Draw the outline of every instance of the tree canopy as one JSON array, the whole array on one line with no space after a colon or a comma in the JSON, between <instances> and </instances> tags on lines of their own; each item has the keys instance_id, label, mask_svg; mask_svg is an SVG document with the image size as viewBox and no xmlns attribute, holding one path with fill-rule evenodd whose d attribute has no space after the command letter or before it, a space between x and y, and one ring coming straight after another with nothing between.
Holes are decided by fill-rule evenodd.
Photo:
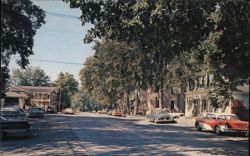
<instances>
[{"instance_id":1,"label":"tree canopy","mask_svg":"<svg viewBox=\"0 0 250 156\"><path fill-rule=\"evenodd\" d=\"M59 92L57 93L62 95L58 95L58 97L62 99L59 100L64 104L64 107L69 107L71 103L71 98L78 90L78 82L75 80L73 75L67 72L66 73L60 72L58 75L58 77L55 82Z\"/></svg>"},{"instance_id":2,"label":"tree canopy","mask_svg":"<svg viewBox=\"0 0 250 156\"><path fill-rule=\"evenodd\" d=\"M37 29L41 28L41 25L45 23L45 13L42 9L35 5L29 0L1 0L1 92L3 92L6 87L6 83L9 76L9 71L8 67L11 56L18 55L16 62L19 65L24 69L29 63L28 57L33 54L33 38L35 34Z\"/></svg>"},{"instance_id":3,"label":"tree canopy","mask_svg":"<svg viewBox=\"0 0 250 156\"><path fill-rule=\"evenodd\" d=\"M29 67L23 70L17 69L13 69L11 76L11 85L20 86L48 86L49 82L50 84L50 79L48 75L39 67Z\"/></svg>"},{"instance_id":4,"label":"tree canopy","mask_svg":"<svg viewBox=\"0 0 250 156\"><path fill-rule=\"evenodd\" d=\"M189 0L185 1L179 0L147 0L137 1L133 0L127 1L122 0L114 1L109 1L101 0L97 1L77 0L64 0L70 3L70 7L75 8L80 8L82 12L81 20L83 25L90 22L95 26L88 31L84 39L87 44L98 38L109 40L115 40L119 42L134 43L143 51L139 56L142 63L140 66L141 73L140 77L150 85L155 83L164 86L185 84L207 74L214 75L214 81L213 86L216 93L226 95L229 91L234 89L240 83L245 82L249 77L249 70L250 40L249 36L250 28L250 23L249 19L250 15L250 1L221 1L217 0L205 1L197 1ZM96 59L88 60L89 64ZM119 52L114 50L114 55Z\"/></svg>"}]
</instances>

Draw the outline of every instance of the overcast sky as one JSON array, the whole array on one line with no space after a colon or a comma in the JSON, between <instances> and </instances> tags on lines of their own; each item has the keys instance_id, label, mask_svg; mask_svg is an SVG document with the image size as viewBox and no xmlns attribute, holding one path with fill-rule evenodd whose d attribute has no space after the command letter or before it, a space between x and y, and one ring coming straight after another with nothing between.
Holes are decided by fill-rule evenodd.
<instances>
[{"instance_id":1,"label":"overcast sky","mask_svg":"<svg viewBox=\"0 0 250 156\"><path fill-rule=\"evenodd\" d=\"M79 71L83 68L83 64L86 58L91 55L92 48L91 50L92 45L83 43L83 39L87 31L90 27L90 25L82 26L79 18L82 12L78 9L71 9L68 3L62 2L62 0L32 0L35 4L39 6L46 11L46 24L41 27L37 32L34 38L34 48L33 46L34 55L30 57L30 66L38 66L48 74L53 82L57 77L60 72L68 72L74 75L75 79L79 80ZM10 69L19 68L14 61L19 56L15 56L12 60L10 65Z\"/></svg>"}]
</instances>

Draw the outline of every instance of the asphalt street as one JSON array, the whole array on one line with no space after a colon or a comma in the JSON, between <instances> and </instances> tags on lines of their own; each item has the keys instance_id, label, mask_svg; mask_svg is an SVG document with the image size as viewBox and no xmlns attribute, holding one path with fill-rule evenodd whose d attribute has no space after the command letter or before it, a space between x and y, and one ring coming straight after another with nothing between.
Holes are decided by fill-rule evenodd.
<instances>
[{"instance_id":1,"label":"asphalt street","mask_svg":"<svg viewBox=\"0 0 250 156\"><path fill-rule=\"evenodd\" d=\"M198 132L192 127L180 125L178 123L164 124L156 124L148 122L142 118L124 117L114 117L93 113L80 113L76 115L53 114L46 115L44 119L30 119L30 123L32 124L32 133L27 136L10 136L5 140L1 142L0 155L6 156L41 155L101 155L105 156L110 155L175 155L179 156L190 155L201 155L205 156L212 155L218 155L241 156L248 155L249 140L247 137L237 136L218 136L211 132Z\"/></svg>"}]
</instances>

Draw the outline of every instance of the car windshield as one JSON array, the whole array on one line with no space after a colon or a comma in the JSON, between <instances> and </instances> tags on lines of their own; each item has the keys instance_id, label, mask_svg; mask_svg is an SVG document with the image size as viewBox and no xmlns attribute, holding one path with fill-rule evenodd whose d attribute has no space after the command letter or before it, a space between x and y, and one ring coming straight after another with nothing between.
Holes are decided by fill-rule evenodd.
<instances>
[{"instance_id":1,"label":"car windshield","mask_svg":"<svg viewBox=\"0 0 250 156\"><path fill-rule=\"evenodd\" d=\"M0 112L1 116L6 117L17 117L18 116L17 112L13 111L2 111Z\"/></svg>"},{"instance_id":2,"label":"car windshield","mask_svg":"<svg viewBox=\"0 0 250 156\"><path fill-rule=\"evenodd\" d=\"M43 111L39 108L34 108L30 110L33 112L39 112Z\"/></svg>"},{"instance_id":3,"label":"car windshield","mask_svg":"<svg viewBox=\"0 0 250 156\"><path fill-rule=\"evenodd\" d=\"M226 115L225 118L227 120L239 120L239 118L237 116L233 115Z\"/></svg>"},{"instance_id":4,"label":"car windshield","mask_svg":"<svg viewBox=\"0 0 250 156\"><path fill-rule=\"evenodd\" d=\"M157 110L156 109L155 114L166 114L168 112L164 110Z\"/></svg>"},{"instance_id":5,"label":"car windshield","mask_svg":"<svg viewBox=\"0 0 250 156\"><path fill-rule=\"evenodd\" d=\"M2 116L0 116L0 120L3 121L8 120Z\"/></svg>"}]
</instances>

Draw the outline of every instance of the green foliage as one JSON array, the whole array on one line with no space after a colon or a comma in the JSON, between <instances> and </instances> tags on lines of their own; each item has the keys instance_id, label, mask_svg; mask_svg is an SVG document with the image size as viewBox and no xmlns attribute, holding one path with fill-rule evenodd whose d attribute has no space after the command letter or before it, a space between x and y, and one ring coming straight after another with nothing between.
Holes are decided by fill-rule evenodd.
<instances>
[{"instance_id":1,"label":"green foliage","mask_svg":"<svg viewBox=\"0 0 250 156\"><path fill-rule=\"evenodd\" d=\"M33 54L33 38L36 32L36 30L40 28L43 23L44 25L45 12L37 6L33 4L30 0L1 0L1 92L4 92L6 85L7 80L9 76L8 75L8 67L11 56L18 55L18 59L15 61L24 69L29 63L28 57Z\"/></svg>"},{"instance_id":2,"label":"green foliage","mask_svg":"<svg viewBox=\"0 0 250 156\"><path fill-rule=\"evenodd\" d=\"M95 26L90 29L85 37L84 41L88 43L92 42L95 38L100 38L110 42L115 41L136 44L140 50L125 59L136 64L134 71L128 74L134 75L135 83L132 82L132 86L148 87L155 84L162 87L187 85L185 84L207 75L212 75L214 79L211 85L211 93L215 94L214 97L219 97L230 98L230 90L234 90L236 86L249 80L250 52L250 25L249 21L250 13L250 5L249 1L223 1L213 0L209 1L177 0L172 0L112 1L88 1L66 0L72 8L80 8L82 12L81 20L83 25L89 22ZM102 50L92 58L87 61L88 70L85 70L85 75L88 75L90 79L86 82L90 83L92 91L98 86L107 85L100 88L105 88L105 90L94 91L94 95L99 97L100 92L107 93L112 89L115 83L118 91L119 86L126 86L126 81L120 81L128 77L118 73L119 66L124 66L124 60L112 59L112 57L122 56L119 50L114 50L108 55ZM103 55L109 57L112 63L100 62L99 55L104 60L108 61ZM95 84L91 84L91 79L99 78L101 81ZM112 74L102 72L107 70L102 67L109 67ZM132 61L135 55L139 62ZM118 96L118 92L111 94ZM87 74L94 72L93 76Z\"/></svg>"},{"instance_id":3,"label":"green foliage","mask_svg":"<svg viewBox=\"0 0 250 156\"><path fill-rule=\"evenodd\" d=\"M11 85L18 86L48 86L50 79L48 75L39 67L29 67L27 68L22 70L18 69L13 69L11 76Z\"/></svg>"},{"instance_id":4,"label":"green foliage","mask_svg":"<svg viewBox=\"0 0 250 156\"><path fill-rule=\"evenodd\" d=\"M61 97L60 102L64 104L64 108L67 107L69 107L71 103L71 98L78 90L78 82L74 79L73 75L68 73L69 72L64 73L60 72L56 81L55 82L59 92L58 93L58 97Z\"/></svg>"},{"instance_id":5,"label":"green foliage","mask_svg":"<svg viewBox=\"0 0 250 156\"><path fill-rule=\"evenodd\" d=\"M118 107L116 101L124 96L124 92L128 92L132 91L135 87L142 87L140 82L142 81L140 74L141 74L141 64L139 55L140 53L138 47L134 44L128 44L124 42L110 41L104 41L101 43L97 43L94 48L95 52L94 56L88 58L85 64L85 67L81 70L80 75L80 80L81 78L83 88L89 92L93 100L97 102L101 102L105 107Z\"/></svg>"}]
</instances>

